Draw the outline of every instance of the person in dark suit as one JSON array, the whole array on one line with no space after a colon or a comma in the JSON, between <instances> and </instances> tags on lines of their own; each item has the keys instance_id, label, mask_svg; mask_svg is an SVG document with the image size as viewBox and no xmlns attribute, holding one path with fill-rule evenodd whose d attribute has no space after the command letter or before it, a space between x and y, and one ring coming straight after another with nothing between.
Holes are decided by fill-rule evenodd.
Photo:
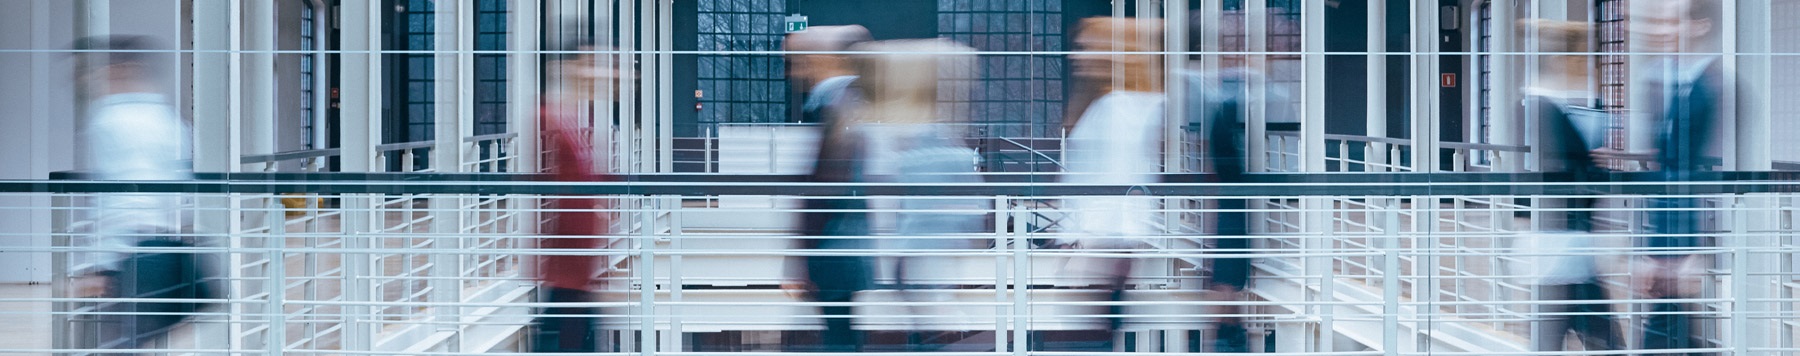
<instances>
[{"instance_id":1,"label":"person in dark suit","mask_svg":"<svg viewBox=\"0 0 1800 356\"><path fill-rule=\"evenodd\" d=\"M820 146L813 170L807 179L812 182L864 182L865 151L850 116L861 103L859 91L852 86L855 80L847 54L798 54L790 57L789 74L796 84L810 88L801 111L805 121L822 123ZM868 204L865 199L807 199L803 203L800 225L800 248L810 250L863 250L873 248L869 227ZM839 255L823 256L814 255L802 258L802 264L790 267L790 288L810 291L810 299L816 302L839 303L851 302L856 293L870 288L873 276L873 259L868 256ZM820 26L787 36L787 49L795 51L846 51L854 44L870 40L867 30L859 26ZM861 350L862 338L852 327L852 307L840 305L821 306L825 327L821 336L824 352L855 352Z\"/></svg>"},{"instance_id":2,"label":"person in dark suit","mask_svg":"<svg viewBox=\"0 0 1800 356\"><path fill-rule=\"evenodd\" d=\"M1540 59L1536 79L1523 90L1527 112L1534 113L1537 142L1533 149L1538 155L1539 172L1559 174L1565 182L1587 182L1599 180L1605 172L1591 153L1604 141L1604 132L1584 131L1577 127L1594 127L1595 121L1608 119L1591 105L1598 104L1594 94L1587 88L1588 58L1580 55L1546 55ZM1621 333L1612 318L1605 288L1600 283L1594 256L1588 255L1533 256L1540 264L1528 283L1536 285L1541 300L1554 302L1538 306L1533 348L1537 351L1563 351L1567 334L1573 330L1588 351L1623 349ZM1541 214L1546 232L1529 237L1536 246L1555 246L1553 253L1589 246L1594 227L1590 210L1598 199L1591 197L1542 199L1543 208L1555 210ZM1588 23L1535 19L1523 21L1521 27L1537 37L1538 51L1546 53L1587 53Z\"/></svg>"},{"instance_id":3,"label":"person in dark suit","mask_svg":"<svg viewBox=\"0 0 1800 356\"><path fill-rule=\"evenodd\" d=\"M1711 166L1706 153L1716 138L1715 124L1721 120L1722 72L1718 56L1703 54L1716 52L1719 2L1700 0L1663 0L1633 5L1633 29L1641 39L1644 52L1676 53L1647 61L1648 67L1634 70L1652 76L1654 97L1661 100L1648 106L1658 118L1655 161L1657 171L1668 181L1691 180L1696 172L1706 170ZM1688 298L1696 294L1694 265L1704 259L1683 251L1704 246L1703 212L1697 211L1703 201L1693 198L1652 198L1648 205L1653 209L1649 214L1652 234L1642 239L1642 245L1658 253L1648 256L1648 268L1636 272L1636 287L1648 297L1660 299ZM1682 313L1700 309L1691 303L1664 302L1650 305L1652 314L1646 319L1642 349L1652 350L1706 347L1695 323L1695 315ZM1667 195L1690 195L1685 189L1677 188Z\"/></svg>"}]
</instances>

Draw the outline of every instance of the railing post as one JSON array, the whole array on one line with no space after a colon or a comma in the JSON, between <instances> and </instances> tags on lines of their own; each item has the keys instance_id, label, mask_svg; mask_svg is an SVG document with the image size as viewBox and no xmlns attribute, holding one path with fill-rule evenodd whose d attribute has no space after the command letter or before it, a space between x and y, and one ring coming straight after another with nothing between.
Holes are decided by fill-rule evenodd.
<instances>
[{"instance_id":1,"label":"railing post","mask_svg":"<svg viewBox=\"0 0 1800 356\"><path fill-rule=\"evenodd\" d=\"M1399 319L1401 308L1399 303L1400 297L1400 249L1399 245L1401 224L1395 210L1399 209L1396 200L1390 202L1381 215L1384 231L1379 250L1382 254L1383 261L1382 274L1382 289L1383 307L1382 320L1384 329L1382 342L1384 354L1392 356L1398 355L1402 352L1401 337L1401 329ZM1423 214L1415 214L1414 223L1423 218ZM1422 202L1414 200L1415 209ZM1415 294L1415 298L1421 297Z\"/></svg>"},{"instance_id":2,"label":"railing post","mask_svg":"<svg viewBox=\"0 0 1800 356\"><path fill-rule=\"evenodd\" d=\"M51 339L52 347L56 349L70 349L84 347L84 343L76 340L85 340L90 336L76 330L73 315L69 314L82 303L67 298L80 297L69 293L69 287L71 260L70 256L72 252L60 251L51 253L51 296L56 301L52 303L52 322ZM51 217L52 221L51 248L72 248L71 243L72 237L78 232L74 230L76 197L69 194L56 194L51 196Z\"/></svg>"},{"instance_id":3,"label":"railing post","mask_svg":"<svg viewBox=\"0 0 1800 356\"><path fill-rule=\"evenodd\" d=\"M284 207L278 199L266 199L265 208L271 210L265 214L269 230L263 246L268 251L266 255L269 260L264 269L266 279L264 287L267 297L265 311L269 325L265 335L267 339L264 346L269 354L276 355L283 354L287 337L285 302L286 292L286 266L285 255L286 235ZM234 264L233 269L239 268Z\"/></svg>"},{"instance_id":4,"label":"railing post","mask_svg":"<svg viewBox=\"0 0 1800 356\"><path fill-rule=\"evenodd\" d=\"M650 199L640 198L636 207L639 220L637 235L638 241L633 245L638 249L637 262L633 269L637 275L640 286L639 303L639 340L636 344L640 356L654 356L659 351L658 334L656 329L657 319L655 300L657 291L654 231L654 216L650 212Z\"/></svg>"},{"instance_id":5,"label":"railing post","mask_svg":"<svg viewBox=\"0 0 1800 356\"><path fill-rule=\"evenodd\" d=\"M1011 226L1011 274L1002 273L1008 256L997 256L996 291L1005 291L1010 274L1011 306L1011 348L1013 356L1026 356L1028 352L1028 329L1030 325L1030 313L1027 289L1032 275L1029 250L1031 233L1027 225L1025 216L1033 207L1021 206L1017 208L1012 207L1009 198L1004 196L996 196L995 201L996 216L995 223L995 235L997 246L1006 246L1005 239L1009 235L1007 226ZM1004 339L996 338L995 342L996 350L1005 350ZM1005 325L996 325L996 334L1006 331ZM1005 302L1008 296L996 295L997 301ZM1003 306L996 315L1008 314ZM1007 319L997 318L997 324L1003 323Z\"/></svg>"}]
</instances>

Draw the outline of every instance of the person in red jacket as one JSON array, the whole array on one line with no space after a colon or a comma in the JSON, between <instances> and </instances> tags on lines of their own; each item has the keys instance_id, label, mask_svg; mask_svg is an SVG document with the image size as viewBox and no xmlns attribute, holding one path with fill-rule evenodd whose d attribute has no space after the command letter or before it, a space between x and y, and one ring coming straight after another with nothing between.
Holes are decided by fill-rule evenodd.
<instances>
[{"instance_id":1,"label":"person in red jacket","mask_svg":"<svg viewBox=\"0 0 1800 356\"><path fill-rule=\"evenodd\" d=\"M544 94L539 117L541 170L552 181L581 182L609 180L602 162L593 158L599 155L591 140L596 120L589 120L581 104L594 98L595 83L613 83L618 77L616 67L597 65L594 48L580 41L571 41L547 54L552 60L550 66L551 89ZM601 211L610 207L604 199L564 196L551 198L546 225L542 226L539 247L546 250L568 250L542 256L535 271L542 288L541 297L547 303L590 303L599 301L594 282L601 269L602 258L597 252L602 246L609 221ZM600 308L583 306L545 308L539 313L533 345L535 352L598 352L595 331Z\"/></svg>"}]
</instances>

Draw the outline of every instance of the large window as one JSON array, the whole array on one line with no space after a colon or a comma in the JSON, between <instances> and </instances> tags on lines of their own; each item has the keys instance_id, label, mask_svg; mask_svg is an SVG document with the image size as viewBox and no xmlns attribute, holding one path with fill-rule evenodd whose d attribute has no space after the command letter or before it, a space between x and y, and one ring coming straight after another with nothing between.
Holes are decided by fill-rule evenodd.
<instances>
[{"instance_id":1,"label":"large window","mask_svg":"<svg viewBox=\"0 0 1800 356\"><path fill-rule=\"evenodd\" d=\"M1063 114L1064 74L1065 58L1060 56L984 55L979 58L978 70L966 72L979 78L967 78L952 91L940 95L941 100L950 103L954 112L966 113L977 123L984 124L975 133L990 137L1055 137ZM1016 0L1000 2L973 0L938 0L938 31L941 35L984 52L1062 51L1064 46L1062 1L1058 0Z\"/></svg>"},{"instance_id":2,"label":"large window","mask_svg":"<svg viewBox=\"0 0 1800 356\"><path fill-rule=\"evenodd\" d=\"M1596 37L1599 52L1603 53L1597 62L1599 75L1597 79L1603 108L1616 114L1608 137L1608 147L1615 150L1624 150L1627 116L1623 114L1627 107L1629 74L1628 61L1627 5L1625 0L1596 0Z\"/></svg>"},{"instance_id":3,"label":"large window","mask_svg":"<svg viewBox=\"0 0 1800 356\"><path fill-rule=\"evenodd\" d=\"M474 55L474 135L481 135L503 133L508 131L507 112L508 103L507 80L507 53L479 52ZM508 0L478 0L476 3L475 46L476 51L504 51L508 48L509 9Z\"/></svg>"},{"instance_id":4,"label":"large window","mask_svg":"<svg viewBox=\"0 0 1800 356\"><path fill-rule=\"evenodd\" d=\"M388 55L389 92L392 96L387 105L389 115L386 142L391 143L425 141L434 139L435 95L435 54L420 51L434 51L435 25L434 0L392 0L394 13L390 22L390 42L385 46L390 50L403 51Z\"/></svg>"},{"instance_id":5,"label":"large window","mask_svg":"<svg viewBox=\"0 0 1800 356\"><path fill-rule=\"evenodd\" d=\"M311 0L299 0L302 4L300 12L300 28L299 33L301 54L299 68L300 100L299 107L302 130L302 147L309 150L319 148L320 144L317 133L319 129L318 110L317 77L316 66L320 64L318 54L314 52L318 49L317 22L317 12Z\"/></svg>"},{"instance_id":6,"label":"large window","mask_svg":"<svg viewBox=\"0 0 1800 356\"><path fill-rule=\"evenodd\" d=\"M1475 105L1479 108L1475 120L1474 142L1485 144L1492 143L1492 123L1493 125L1491 98L1493 94L1492 57L1490 53L1492 49L1493 26L1492 17L1492 2L1484 0L1478 6L1477 23L1475 27L1477 33L1476 50L1478 54L1476 58L1478 93ZM1488 166L1492 164L1489 150L1474 151L1472 164L1479 166Z\"/></svg>"},{"instance_id":7,"label":"large window","mask_svg":"<svg viewBox=\"0 0 1800 356\"><path fill-rule=\"evenodd\" d=\"M698 90L704 95L699 99L705 109L699 112L697 121L702 125L717 123L773 123L787 121L790 114L787 107L790 90L785 79L785 62L781 56L730 54L705 54L697 57ZM786 0L699 0L697 4L698 28L698 51L773 51L782 49Z\"/></svg>"},{"instance_id":8,"label":"large window","mask_svg":"<svg viewBox=\"0 0 1800 356\"><path fill-rule=\"evenodd\" d=\"M434 48L436 25L435 0L389 0L387 9L391 11L385 20L386 28L384 48L391 51L384 55L385 68L384 78L386 98L384 102L383 143L425 142L435 139L435 98L436 94ZM430 167L429 148L413 148L413 170ZM401 170L405 156L399 152L383 152L389 159L388 166L390 170Z\"/></svg>"}]
</instances>

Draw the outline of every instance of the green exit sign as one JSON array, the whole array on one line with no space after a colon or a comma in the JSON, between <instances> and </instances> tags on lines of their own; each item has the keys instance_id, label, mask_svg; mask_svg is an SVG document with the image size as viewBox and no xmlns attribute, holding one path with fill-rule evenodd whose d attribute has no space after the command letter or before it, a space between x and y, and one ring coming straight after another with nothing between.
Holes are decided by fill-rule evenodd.
<instances>
[{"instance_id":1,"label":"green exit sign","mask_svg":"<svg viewBox=\"0 0 1800 356\"><path fill-rule=\"evenodd\" d=\"M804 31L808 26L807 16L796 14L790 15L785 18L786 30L787 33L792 33Z\"/></svg>"}]
</instances>

